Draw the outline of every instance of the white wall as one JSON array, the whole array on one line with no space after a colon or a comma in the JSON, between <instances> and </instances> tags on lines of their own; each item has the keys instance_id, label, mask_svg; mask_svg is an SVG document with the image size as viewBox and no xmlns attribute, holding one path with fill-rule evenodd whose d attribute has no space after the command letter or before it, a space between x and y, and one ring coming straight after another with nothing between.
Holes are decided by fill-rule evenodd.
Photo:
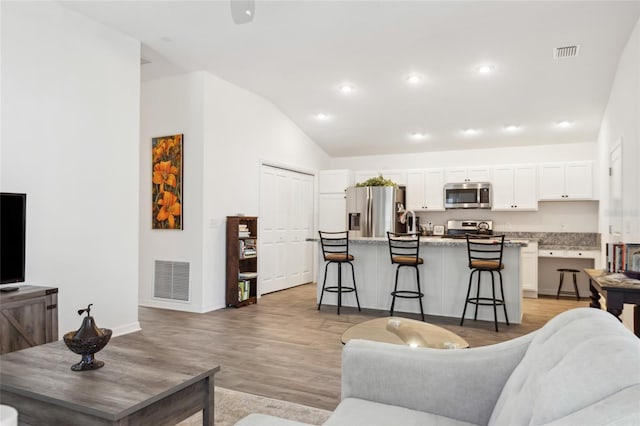
<instances>
[{"instance_id":1,"label":"white wall","mask_svg":"<svg viewBox=\"0 0 640 426\"><path fill-rule=\"evenodd\" d=\"M491 148L460 151L440 151L406 154L353 157L341 157L331 159L331 169L371 170L423 168L434 167L459 167L484 165L488 166L497 165L565 161L598 160L596 142L585 142L583 143L516 147L510 148ZM553 156L548 155L553 151Z\"/></svg>"},{"instance_id":2,"label":"white wall","mask_svg":"<svg viewBox=\"0 0 640 426\"><path fill-rule=\"evenodd\" d=\"M81 322L76 310L93 303L93 313L99 326L113 329L116 334L138 329L138 232L139 48L138 42L53 3L2 2L2 40L1 191L27 192L26 284L59 287L59 335L78 328Z\"/></svg>"},{"instance_id":3,"label":"white wall","mask_svg":"<svg viewBox=\"0 0 640 426\"><path fill-rule=\"evenodd\" d=\"M141 179L140 283L140 304L196 312L204 312L225 306L225 232L226 216L240 213L259 216L259 174L261 161L311 172L328 167L329 157L283 114L269 102L256 95L205 72L194 73L147 82L142 85ZM152 137L184 132L185 161L184 192L184 231L152 231L149 213L151 164L150 147ZM191 266L191 299L187 304L153 298L153 263L155 259L187 261Z\"/></svg>"},{"instance_id":4,"label":"white wall","mask_svg":"<svg viewBox=\"0 0 640 426\"><path fill-rule=\"evenodd\" d=\"M636 26L621 56L606 109L604 115L598 140L598 155L603 166L599 178L601 198L600 213L600 231L603 236L603 244L616 240L635 243L640 242L640 106L640 20ZM610 151L622 137L622 238L609 236L609 179L607 172Z\"/></svg>"}]
</instances>

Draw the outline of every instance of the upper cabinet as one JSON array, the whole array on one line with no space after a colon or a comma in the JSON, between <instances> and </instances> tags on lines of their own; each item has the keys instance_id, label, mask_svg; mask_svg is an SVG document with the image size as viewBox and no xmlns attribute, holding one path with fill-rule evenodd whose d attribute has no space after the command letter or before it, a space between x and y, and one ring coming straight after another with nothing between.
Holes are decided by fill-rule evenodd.
<instances>
[{"instance_id":1,"label":"upper cabinet","mask_svg":"<svg viewBox=\"0 0 640 426\"><path fill-rule=\"evenodd\" d=\"M440 211L444 210L443 194L444 178L444 169L423 169L421 170L411 170L406 173L406 208L409 210L415 210Z\"/></svg>"},{"instance_id":2,"label":"upper cabinet","mask_svg":"<svg viewBox=\"0 0 640 426\"><path fill-rule=\"evenodd\" d=\"M360 183L365 181L371 178L377 177L381 175L386 179L388 179L400 186L403 186L407 184L407 174L405 170L393 169L395 170L381 170L375 171L371 170L355 171L355 182Z\"/></svg>"},{"instance_id":3,"label":"upper cabinet","mask_svg":"<svg viewBox=\"0 0 640 426\"><path fill-rule=\"evenodd\" d=\"M445 183L474 182L491 182L491 171L490 167L480 166L479 167L453 168L445 168Z\"/></svg>"},{"instance_id":4,"label":"upper cabinet","mask_svg":"<svg viewBox=\"0 0 640 426\"><path fill-rule=\"evenodd\" d=\"M351 170L341 169L336 169L334 170L323 170L319 171L319 184L318 182L319 193L323 194L332 193L344 193L348 187L354 186L354 175Z\"/></svg>"},{"instance_id":5,"label":"upper cabinet","mask_svg":"<svg viewBox=\"0 0 640 426\"><path fill-rule=\"evenodd\" d=\"M530 210L538 210L538 203L536 187L536 171L537 169L535 165L519 165L517 166L506 166L494 167L492 171L493 175L492 189L493 193L492 210L497 211Z\"/></svg>"},{"instance_id":6,"label":"upper cabinet","mask_svg":"<svg viewBox=\"0 0 640 426\"><path fill-rule=\"evenodd\" d=\"M539 200L592 200L594 195L593 188L593 163L590 161L541 164L539 167Z\"/></svg>"}]
</instances>

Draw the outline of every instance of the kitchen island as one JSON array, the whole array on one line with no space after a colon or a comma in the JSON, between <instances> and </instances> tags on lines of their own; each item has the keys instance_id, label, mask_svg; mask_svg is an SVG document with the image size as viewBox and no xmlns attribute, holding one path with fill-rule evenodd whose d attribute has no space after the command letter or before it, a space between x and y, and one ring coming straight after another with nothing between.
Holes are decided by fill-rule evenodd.
<instances>
[{"instance_id":1,"label":"kitchen island","mask_svg":"<svg viewBox=\"0 0 640 426\"><path fill-rule=\"evenodd\" d=\"M424 314L460 318L463 311L470 273L467 254L466 240L435 237L420 237L420 257L424 259L424 264L419 266ZM387 238L349 238L349 252L356 258L353 262L360 306L367 309L390 310L396 270L396 265L391 264ZM522 288L520 276L520 249L528 243L523 240L505 240L503 255L504 270L502 271L505 300L510 323L520 323L522 318ZM415 271L410 268L401 268L398 280L398 289L416 290ZM394 309L397 312L420 313L419 305L416 299L397 298ZM318 301L320 298L325 270L325 264L320 247L317 280ZM493 308L480 305L478 312L478 320L493 321ZM491 290L489 273L483 273L481 297L489 295ZM342 305L356 307L355 293L343 293L342 298ZM328 270L327 285L337 282L337 266L331 265ZM337 305L337 294L326 292L323 298L323 305ZM351 272L345 269L343 275L343 285L351 285ZM467 310L466 318L473 319L475 306L470 306ZM502 310L499 306L498 317L499 322L504 322Z\"/></svg>"}]
</instances>

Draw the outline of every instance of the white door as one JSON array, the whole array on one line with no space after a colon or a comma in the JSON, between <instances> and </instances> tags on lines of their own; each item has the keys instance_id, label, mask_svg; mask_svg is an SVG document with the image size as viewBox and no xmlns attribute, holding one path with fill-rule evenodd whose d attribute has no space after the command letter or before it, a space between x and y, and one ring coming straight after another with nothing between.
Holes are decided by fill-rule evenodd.
<instances>
[{"instance_id":1,"label":"white door","mask_svg":"<svg viewBox=\"0 0 640 426\"><path fill-rule=\"evenodd\" d=\"M284 203L287 198L285 195L287 183L285 171L280 169L263 166L261 172L261 185L260 192L261 204L259 222L259 282L258 290L260 294L278 290L286 287L286 282L285 245L287 216L288 212Z\"/></svg>"},{"instance_id":2,"label":"white door","mask_svg":"<svg viewBox=\"0 0 640 426\"><path fill-rule=\"evenodd\" d=\"M326 231L335 232L347 230L346 199L346 193L335 193L333 194L319 194L318 215L318 229L322 231Z\"/></svg>"},{"instance_id":3,"label":"white door","mask_svg":"<svg viewBox=\"0 0 640 426\"><path fill-rule=\"evenodd\" d=\"M260 247L259 257L260 267L260 278L259 293L263 294L288 288L297 285L312 281L313 261L313 243L305 241L313 232L313 176L264 165L261 168L261 185L260 192L261 202L259 227Z\"/></svg>"}]
</instances>

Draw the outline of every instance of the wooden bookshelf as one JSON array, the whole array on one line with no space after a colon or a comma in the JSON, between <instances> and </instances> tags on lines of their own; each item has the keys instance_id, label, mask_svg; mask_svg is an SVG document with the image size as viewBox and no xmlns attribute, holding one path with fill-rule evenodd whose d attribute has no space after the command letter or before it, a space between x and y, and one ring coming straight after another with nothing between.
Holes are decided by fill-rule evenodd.
<instances>
[{"instance_id":1,"label":"wooden bookshelf","mask_svg":"<svg viewBox=\"0 0 640 426\"><path fill-rule=\"evenodd\" d=\"M258 218L249 216L227 216L226 243L226 307L240 307L250 304L257 303L258 261Z\"/></svg>"}]
</instances>

